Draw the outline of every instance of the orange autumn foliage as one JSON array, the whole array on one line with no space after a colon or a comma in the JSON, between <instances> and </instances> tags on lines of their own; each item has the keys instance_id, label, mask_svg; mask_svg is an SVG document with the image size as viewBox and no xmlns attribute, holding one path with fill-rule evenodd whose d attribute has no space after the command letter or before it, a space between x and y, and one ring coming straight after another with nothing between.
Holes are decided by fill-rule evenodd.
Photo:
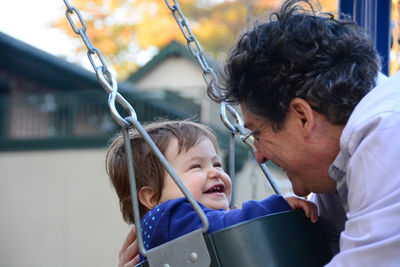
<instances>
[{"instance_id":1,"label":"orange autumn foliage","mask_svg":"<svg viewBox=\"0 0 400 267\"><path fill-rule=\"evenodd\" d=\"M160 0L71 0L71 5L79 9L87 25L87 34L94 46L98 48L108 63L116 69L119 79L124 79L137 68L136 60L139 51L155 47L159 49L166 45L173 40L186 42L181 32L165 2ZM178 0L179 4L194 34L198 39L205 51L217 59L223 59L230 46L241 32L247 27L249 22L256 18L263 18L269 15L270 11L280 4L281 0L243 0L227 1L205 0ZM62 30L74 38L78 38L70 27L67 18L63 17L54 23L54 27ZM336 12L337 0L320 0L324 11L331 11ZM76 23L77 27L81 26L76 16L71 15ZM87 49L83 43L77 50L83 51Z\"/></svg>"}]
</instances>

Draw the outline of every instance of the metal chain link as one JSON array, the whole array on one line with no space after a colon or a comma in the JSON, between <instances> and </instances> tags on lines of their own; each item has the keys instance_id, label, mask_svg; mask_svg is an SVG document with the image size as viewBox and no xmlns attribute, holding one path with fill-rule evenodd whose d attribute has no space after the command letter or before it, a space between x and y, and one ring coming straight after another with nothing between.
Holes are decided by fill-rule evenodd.
<instances>
[{"instance_id":1,"label":"metal chain link","mask_svg":"<svg viewBox=\"0 0 400 267\"><path fill-rule=\"evenodd\" d=\"M104 59L101 53L97 48L93 46L89 38L86 33L87 26L83 18L78 9L74 7L69 4L68 0L63 0L63 1L67 8L65 14L69 23L73 30L76 34L80 35L87 49L87 55L92 66L95 72L98 79L103 87L109 95L108 104L111 111L111 114L115 120L118 124L124 127L131 124L121 116L116 107L116 101L123 107L130 117L137 119L136 113L133 107L129 103L118 91L118 85L115 76L110 72ZM75 14L79 20L81 27L77 28L71 16L71 15ZM96 65L95 59L96 55L101 65Z\"/></svg>"}]
</instances>

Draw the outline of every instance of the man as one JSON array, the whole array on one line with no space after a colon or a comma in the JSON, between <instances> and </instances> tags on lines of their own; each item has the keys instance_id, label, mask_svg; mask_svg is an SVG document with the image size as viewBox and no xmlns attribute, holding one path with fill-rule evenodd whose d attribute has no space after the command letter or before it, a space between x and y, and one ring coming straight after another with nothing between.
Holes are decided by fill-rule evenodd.
<instances>
[{"instance_id":1,"label":"man","mask_svg":"<svg viewBox=\"0 0 400 267\"><path fill-rule=\"evenodd\" d=\"M388 78L377 78L380 67L380 59L371 41L353 22L338 20L327 14L318 14L308 0L289 0L284 3L280 10L271 17L271 21L256 25L240 37L229 54L225 68L226 76L223 99L212 95L214 100L240 104L245 124L252 132L255 141L257 162L265 162L270 160L286 171L295 193L301 197L315 192L314 199L318 205L321 218L327 222L331 241L340 237L340 245L331 246L336 254L327 266L399 266L400 260L400 73ZM130 234L121 252L120 263L127 262L129 252L137 248L128 240L134 235Z\"/></svg>"},{"instance_id":2,"label":"man","mask_svg":"<svg viewBox=\"0 0 400 267\"><path fill-rule=\"evenodd\" d=\"M286 171L295 194L305 196L312 192L317 194L314 198L319 207L321 217L327 221L332 235L340 235L340 248L332 248L338 253L327 266L398 266L400 262L400 140L400 74L395 75L388 80L377 79L380 63L378 55L372 43L355 23L337 20L328 15L318 16L309 1L286 1L278 13L274 14L270 22L257 25L242 35L230 53L225 68L227 75L224 100L240 104L245 124L253 133L256 149L256 158L260 163L270 160Z\"/></svg>"}]
</instances>

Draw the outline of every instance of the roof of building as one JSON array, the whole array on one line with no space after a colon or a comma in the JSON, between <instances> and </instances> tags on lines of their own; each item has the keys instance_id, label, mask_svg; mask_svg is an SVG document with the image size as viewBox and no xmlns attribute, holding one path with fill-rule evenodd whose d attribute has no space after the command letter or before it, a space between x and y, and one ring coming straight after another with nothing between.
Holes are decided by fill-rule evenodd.
<instances>
[{"instance_id":1,"label":"roof of building","mask_svg":"<svg viewBox=\"0 0 400 267\"><path fill-rule=\"evenodd\" d=\"M172 57L178 57L185 58L190 61L197 65L198 63L196 58L194 58L189 49L184 45L176 41L173 41L160 50L160 52L156 55L148 62L142 67L128 77L127 81L133 82L134 83L138 81L143 77L149 73L157 66L162 62ZM206 56L206 59L209 65L214 69L218 67L218 64L212 59ZM200 69L200 64L199 67Z\"/></svg>"},{"instance_id":2,"label":"roof of building","mask_svg":"<svg viewBox=\"0 0 400 267\"><path fill-rule=\"evenodd\" d=\"M39 82L50 87L63 90L80 90L83 88L101 88L99 83L95 74L77 65L71 63L63 59L36 48L1 32L0 33L0 60L1 64L6 64L8 69L34 79ZM134 85L127 83L119 83L119 87L123 90L135 90Z\"/></svg>"}]
</instances>

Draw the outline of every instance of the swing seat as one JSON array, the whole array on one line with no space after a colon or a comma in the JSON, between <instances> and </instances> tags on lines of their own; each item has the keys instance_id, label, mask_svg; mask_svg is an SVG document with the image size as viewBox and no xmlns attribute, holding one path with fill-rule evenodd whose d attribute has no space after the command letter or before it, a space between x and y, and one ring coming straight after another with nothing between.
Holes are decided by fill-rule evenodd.
<instances>
[{"instance_id":1,"label":"swing seat","mask_svg":"<svg viewBox=\"0 0 400 267\"><path fill-rule=\"evenodd\" d=\"M240 267L247 266L256 267L260 266L287 267L293 266L300 267L307 267L322 266L329 262L332 256L326 239L322 231L322 226L320 222L313 224L305 215L303 211L297 210L268 215L228 227L212 233L203 235L211 261L210 267L220 267L224 266L233 267ZM136 267L145 267L150 266L146 260ZM166 247L169 242L164 244Z\"/></svg>"}]
</instances>

